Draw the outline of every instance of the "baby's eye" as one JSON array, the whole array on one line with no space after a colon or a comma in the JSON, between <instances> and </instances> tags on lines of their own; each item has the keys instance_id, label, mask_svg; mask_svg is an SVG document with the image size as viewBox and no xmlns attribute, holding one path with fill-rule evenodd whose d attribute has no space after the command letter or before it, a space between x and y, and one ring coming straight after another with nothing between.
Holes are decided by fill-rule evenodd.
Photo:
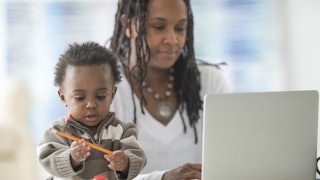
<instances>
[{"instance_id":1,"label":"baby's eye","mask_svg":"<svg viewBox=\"0 0 320 180\"><path fill-rule=\"evenodd\" d=\"M82 96L78 96L74 98L78 101L82 101L86 98Z\"/></svg>"},{"instance_id":2,"label":"baby's eye","mask_svg":"<svg viewBox=\"0 0 320 180\"><path fill-rule=\"evenodd\" d=\"M102 100L103 100L107 97L104 95L100 95L102 96L97 96L97 99Z\"/></svg>"}]
</instances>

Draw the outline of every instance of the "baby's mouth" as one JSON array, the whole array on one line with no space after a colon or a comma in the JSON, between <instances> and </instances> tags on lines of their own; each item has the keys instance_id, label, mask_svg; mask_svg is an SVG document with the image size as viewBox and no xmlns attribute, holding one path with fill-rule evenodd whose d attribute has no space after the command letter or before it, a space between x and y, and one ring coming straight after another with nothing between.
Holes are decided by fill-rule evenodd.
<instances>
[{"instance_id":1,"label":"baby's mouth","mask_svg":"<svg viewBox=\"0 0 320 180\"><path fill-rule=\"evenodd\" d=\"M97 121L98 116L96 115L87 115L86 117L86 121L91 121L89 122Z\"/></svg>"}]
</instances>

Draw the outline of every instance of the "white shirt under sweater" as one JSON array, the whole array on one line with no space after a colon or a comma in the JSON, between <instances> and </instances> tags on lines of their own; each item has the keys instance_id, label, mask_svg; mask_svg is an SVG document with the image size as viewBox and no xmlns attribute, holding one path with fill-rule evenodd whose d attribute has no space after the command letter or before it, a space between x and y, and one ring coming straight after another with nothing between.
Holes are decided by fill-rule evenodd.
<instances>
[{"instance_id":1,"label":"white shirt under sweater","mask_svg":"<svg viewBox=\"0 0 320 180\"><path fill-rule=\"evenodd\" d=\"M141 173L142 174L135 179L145 179L160 180L162 175L165 171L178 167L186 163L201 163L202 143L202 114L197 125L198 141L196 145L195 142L194 130L190 127L186 109L183 114L187 127L187 132L183 133L183 123L178 110L176 112L172 120L165 126L160 123L151 116L145 108L145 115L141 114L140 102L135 95L136 104L137 122L138 131L139 129L138 139L147 156L147 164ZM206 93L224 93L230 91L221 70L214 66L202 65L197 65L201 74L201 97L203 98ZM111 105L111 111L115 111L118 118L124 121L133 121L134 110L130 86L124 74L122 80L119 84L116 95Z\"/></svg>"}]
</instances>

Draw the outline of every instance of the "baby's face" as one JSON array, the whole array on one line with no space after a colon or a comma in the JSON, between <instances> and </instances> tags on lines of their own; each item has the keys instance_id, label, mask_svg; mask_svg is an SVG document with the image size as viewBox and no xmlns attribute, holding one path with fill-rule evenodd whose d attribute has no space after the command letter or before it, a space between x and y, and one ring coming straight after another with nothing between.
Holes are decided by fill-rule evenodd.
<instances>
[{"instance_id":1,"label":"baby's face","mask_svg":"<svg viewBox=\"0 0 320 180\"><path fill-rule=\"evenodd\" d=\"M80 66L67 66L66 72L62 86L59 92L61 100L64 102L71 114L74 119L84 125L90 128L94 128L106 117L109 112L110 105L115 93L115 89L111 69L108 64L101 64L103 65Z\"/></svg>"}]
</instances>

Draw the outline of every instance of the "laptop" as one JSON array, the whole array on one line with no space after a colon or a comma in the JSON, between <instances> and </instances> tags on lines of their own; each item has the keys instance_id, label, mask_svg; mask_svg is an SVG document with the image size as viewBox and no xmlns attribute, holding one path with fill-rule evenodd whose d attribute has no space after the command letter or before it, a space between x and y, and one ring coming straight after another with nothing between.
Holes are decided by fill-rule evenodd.
<instances>
[{"instance_id":1,"label":"laptop","mask_svg":"<svg viewBox=\"0 0 320 180\"><path fill-rule=\"evenodd\" d=\"M318 91L314 90L307 90L305 91L289 91L242 93L218 94L207 94L204 99L204 122L203 141L202 164L202 180L308 180L316 180L316 174L317 139L318 115Z\"/></svg>"}]
</instances>

